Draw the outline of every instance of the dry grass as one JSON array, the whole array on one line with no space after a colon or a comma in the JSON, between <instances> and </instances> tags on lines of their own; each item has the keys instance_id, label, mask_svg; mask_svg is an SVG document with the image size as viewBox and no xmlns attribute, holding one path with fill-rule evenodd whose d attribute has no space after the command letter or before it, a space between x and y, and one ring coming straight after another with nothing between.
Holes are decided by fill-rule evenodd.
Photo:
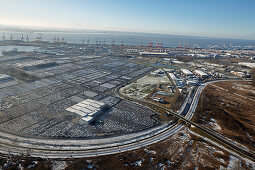
<instances>
[{"instance_id":1,"label":"dry grass","mask_svg":"<svg viewBox=\"0 0 255 170\"><path fill-rule=\"evenodd\" d=\"M211 118L215 119L221 128L218 132L231 139L253 150L255 149L255 129L254 131L255 123L255 86L250 82L245 81L241 82L220 82L210 85L206 88L202 94L198 105L197 112L193 119L197 122L201 124L208 124Z\"/></svg>"},{"instance_id":2,"label":"dry grass","mask_svg":"<svg viewBox=\"0 0 255 170\"><path fill-rule=\"evenodd\" d=\"M80 159L70 162L66 169L83 169L89 165L93 165L94 168L99 169L111 169L115 170L126 169L161 169L163 166L166 169L193 169L197 167L200 169L218 169L220 165L225 167L228 165L229 157L229 153L222 150L203 141L202 139L192 135L190 135L186 128L185 129L166 140L150 146L133 151L118 154L114 155L104 156L96 158L86 158ZM141 166L136 164L138 160L142 160ZM214 155L210 155L211 150L213 150L212 153Z\"/></svg>"}]
</instances>

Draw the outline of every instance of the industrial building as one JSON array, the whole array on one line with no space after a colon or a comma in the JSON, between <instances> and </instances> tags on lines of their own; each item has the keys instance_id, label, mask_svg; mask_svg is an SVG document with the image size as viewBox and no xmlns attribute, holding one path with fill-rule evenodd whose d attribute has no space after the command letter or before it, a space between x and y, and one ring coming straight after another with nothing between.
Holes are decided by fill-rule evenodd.
<instances>
[{"instance_id":1,"label":"industrial building","mask_svg":"<svg viewBox=\"0 0 255 170\"><path fill-rule=\"evenodd\" d=\"M242 78L246 76L245 73L237 71L233 71L233 70L229 73L231 73L237 76Z\"/></svg>"},{"instance_id":2,"label":"industrial building","mask_svg":"<svg viewBox=\"0 0 255 170\"><path fill-rule=\"evenodd\" d=\"M191 72L187 69L181 69L182 73L187 76L193 76L193 73Z\"/></svg>"},{"instance_id":3,"label":"industrial building","mask_svg":"<svg viewBox=\"0 0 255 170\"><path fill-rule=\"evenodd\" d=\"M255 68L255 63L248 63L244 62L240 62L237 64L251 68Z\"/></svg>"},{"instance_id":4,"label":"industrial building","mask_svg":"<svg viewBox=\"0 0 255 170\"><path fill-rule=\"evenodd\" d=\"M194 70L194 73L200 77L203 78L205 78L209 76L205 73L199 70Z\"/></svg>"},{"instance_id":5,"label":"industrial building","mask_svg":"<svg viewBox=\"0 0 255 170\"><path fill-rule=\"evenodd\" d=\"M140 52L139 54L142 56L168 56L168 53L164 52Z\"/></svg>"},{"instance_id":6,"label":"industrial building","mask_svg":"<svg viewBox=\"0 0 255 170\"><path fill-rule=\"evenodd\" d=\"M137 49L126 49L126 53L130 55L138 55L139 54L139 50Z\"/></svg>"},{"instance_id":7,"label":"industrial building","mask_svg":"<svg viewBox=\"0 0 255 170\"><path fill-rule=\"evenodd\" d=\"M171 78L171 79L175 81L178 80L174 74L173 73L169 73L169 75Z\"/></svg>"},{"instance_id":8,"label":"industrial building","mask_svg":"<svg viewBox=\"0 0 255 170\"><path fill-rule=\"evenodd\" d=\"M78 114L78 115L82 116L82 119L87 122L90 123L93 121L98 114L102 113L102 112L106 107L106 105L104 103L97 101L89 99L87 99L83 101L66 109L67 111Z\"/></svg>"}]
</instances>

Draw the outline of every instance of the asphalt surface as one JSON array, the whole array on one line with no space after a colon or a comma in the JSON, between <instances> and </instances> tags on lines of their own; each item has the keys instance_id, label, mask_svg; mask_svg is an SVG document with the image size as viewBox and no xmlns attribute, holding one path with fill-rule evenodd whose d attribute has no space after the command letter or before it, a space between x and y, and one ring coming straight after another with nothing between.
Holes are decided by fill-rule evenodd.
<instances>
[{"instance_id":1,"label":"asphalt surface","mask_svg":"<svg viewBox=\"0 0 255 170\"><path fill-rule=\"evenodd\" d=\"M92 157L119 153L136 149L156 143L165 139L171 136L175 133L179 131L185 125L174 122L173 123L165 124L156 127L149 130L132 134L124 135L113 137L100 139L84 140L75 139L71 140L51 139L28 138L11 134L0 132L0 153L7 155L26 156L38 157L45 158L59 158L63 159L67 158L71 158ZM254 156L255 154L242 148L235 145L234 143L211 130L195 123L190 120L195 112L200 95L205 86L210 83L206 83L201 85L195 90L194 94L190 96L190 99L186 99L180 113L176 113L162 107L155 105L155 107L159 107L169 112L174 116L194 126L207 134L216 140L236 153L249 159L255 161ZM184 108L188 107L188 109Z\"/></svg>"}]
</instances>

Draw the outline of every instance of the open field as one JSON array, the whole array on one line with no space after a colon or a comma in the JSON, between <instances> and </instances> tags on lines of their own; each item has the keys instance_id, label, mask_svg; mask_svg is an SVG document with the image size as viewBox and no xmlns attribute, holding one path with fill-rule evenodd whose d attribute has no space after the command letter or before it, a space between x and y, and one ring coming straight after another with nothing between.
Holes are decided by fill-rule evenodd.
<instances>
[{"instance_id":1,"label":"open field","mask_svg":"<svg viewBox=\"0 0 255 170\"><path fill-rule=\"evenodd\" d=\"M255 129L254 131L255 123L255 87L253 83L248 81L226 81L224 82L218 82L207 86L204 91L200 97L200 101L198 105L197 112L193 118L193 120L210 128L216 131L232 140L251 150L255 150Z\"/></svg>"}]
</instances>

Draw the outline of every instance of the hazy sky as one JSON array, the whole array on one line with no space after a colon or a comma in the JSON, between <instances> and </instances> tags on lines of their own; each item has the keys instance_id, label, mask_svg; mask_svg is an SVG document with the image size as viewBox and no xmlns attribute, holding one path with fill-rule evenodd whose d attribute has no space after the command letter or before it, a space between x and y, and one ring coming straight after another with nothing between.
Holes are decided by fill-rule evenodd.
<instances>
[{"instance_id":1,"label":"hazy sky","mask_svg":"<svg viewBox=\"0 0 255 170\"><path fill-rule=\"evenodd\" d=\"M221 37L255 39L255 0L0 0L0 25L13 25L22 26L68 28L106 30L129 31L173 34Z\"/></svg>"}]
</instances>

